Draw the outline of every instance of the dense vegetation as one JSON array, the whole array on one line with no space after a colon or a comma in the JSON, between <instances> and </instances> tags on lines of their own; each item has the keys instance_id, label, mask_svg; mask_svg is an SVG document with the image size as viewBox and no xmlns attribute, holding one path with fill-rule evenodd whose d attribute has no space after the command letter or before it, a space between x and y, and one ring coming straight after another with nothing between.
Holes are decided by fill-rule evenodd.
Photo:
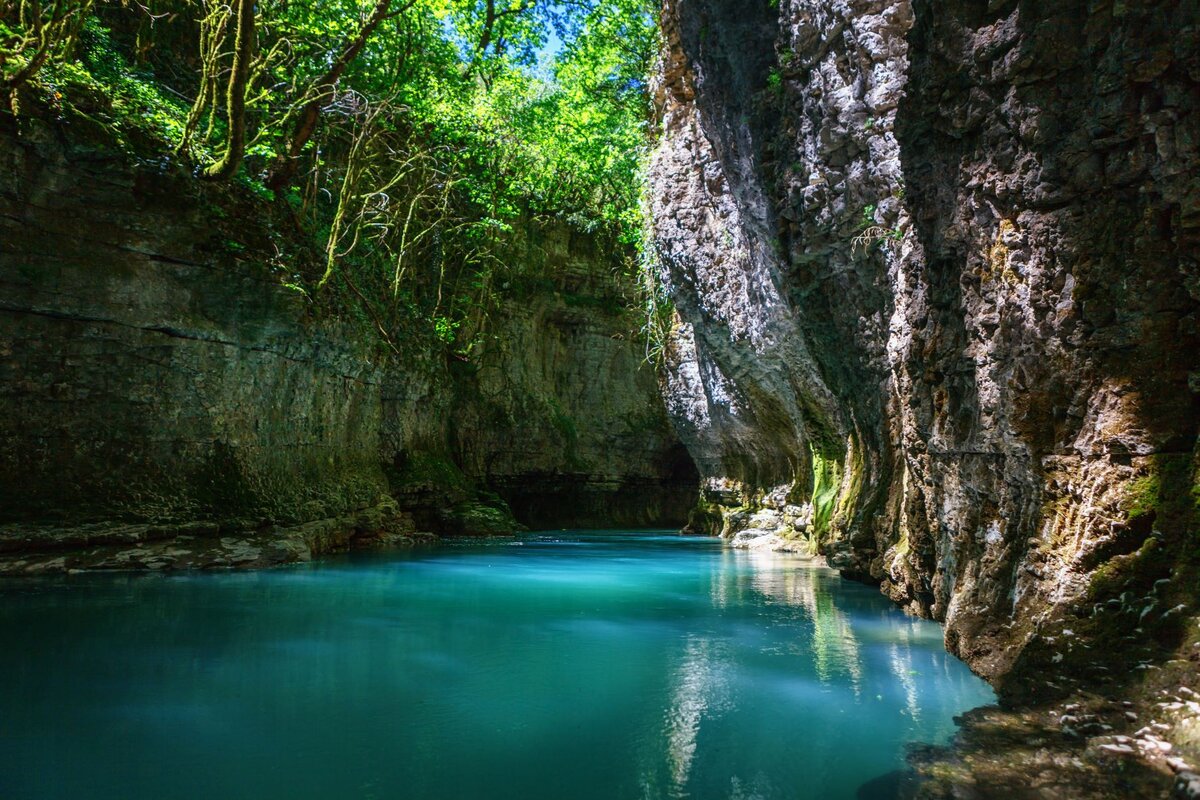
<instances>
[{"instance_id":1,"label":"dense vegetation","mask_svg":"<svg viewBox=\"0 0 1200 800\"><path fill-rule=\"evenodd\" d=\"M282 246L286 283L320 303L351 309L394 347L403 331L430 332L465 353L479 337L499 286L512 283L514 264L505 256L516 225L541 217L556 217L629 248L638 240L641 166L650 135L646 80L657 32L652 5L641 0L232 0L0 0L0 90L13 114L38 103L66 114L84 109L139 155L186 166L198 180L234 181L274 204L299 233Z\"/></svg>"}]
</instances>

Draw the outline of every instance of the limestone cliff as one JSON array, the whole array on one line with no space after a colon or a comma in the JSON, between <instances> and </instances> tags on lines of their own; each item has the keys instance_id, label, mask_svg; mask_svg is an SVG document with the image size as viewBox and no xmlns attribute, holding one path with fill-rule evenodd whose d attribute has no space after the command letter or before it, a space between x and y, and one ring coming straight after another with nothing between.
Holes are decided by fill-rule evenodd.
<instances>
[{"instance_id":1,"label":"limestone cliff","mask_svg":"<svg viewBox=\"0 0 1200 800\"><path fill-rule=\"evenodd\" d=\"M432 452L473 484L487 488L505 501L523 524L538 528L676 525L684 522L696 498L697 472L674 433L664 409L654 369L645 361L644 345L632 335L641 322L631 307L633 297L620 275L619 255L591 236L563 226L526 223L515 234L515 244L508 256L522 265L519 277L511 278L471 359L453 358L416 376L412 370L391 370L385 395L384 448L401 479L413 473L411 460L428 462Z\"/></svg>"},{"instance_id":2,"label":"limestone cliff","mask_svg":"<svg viewBox=\"0 0 1200 800\"><path fill-rule=\"evenodd\" d=\"M915 612L945 620L948 647L1005 689L1044 689L1037 670L1102 669L1085 649L1123 636L1177 643L1196 594L1196 445L1200 364L1200 41L1196 3L945 2L668 0L656 94L663 136L652 166L654 233L662 278L678 310L666 365L667 406L703 474L707 523L811 544L848 574L882 583L884 592ZM1083 641L1053 644L1066 628Z\"/></svg>"},{"instance_id":3,"label":"limestone cliff","mask_svg":"<svg viewBox=\"0 0 1200 800\"><path fill-rule=\"evenodd\" d=\"M653 366L646 362L644 345L632 333L642 322L630 309L631 293L613 277L617 266L595 239L562 227L546 230L532 228L520 259L544 276L539 283L520 289L520 298L501 304L474 365L460 365L465 375L457 382L458 409L450 439L464 470L489 485L509 503L520 520L535 527L598 527L682 524L695 502L698 476L691 459L675 435L666 415Z\"/></svg>"},{"instance_id":4,"label":"limestone cliff","mask_svg":"<svg viewBox=\"0 0 1200 800\"><path fill-rule=\"evenodd\" d=\"M560 283L536 281L503 295L482 348L468 361L450 356L433 342L417 342L392 355L361 325L317 307L288 287L268 228L288 229L268 204L238 189L205 185L176 167L132 160L103 135L30 114L0 119L0 524L0 570L262 565L362 543L395 540L420 530L450 533L511 533L515 519L533 526L682 523L695 498L695 473L666 420L652 368L642 366L644 346L633 341L622 280L591 237L554 225L528 225L515 256L529 261L520 274L562 274Z\"/></svg>"}]
</instances>

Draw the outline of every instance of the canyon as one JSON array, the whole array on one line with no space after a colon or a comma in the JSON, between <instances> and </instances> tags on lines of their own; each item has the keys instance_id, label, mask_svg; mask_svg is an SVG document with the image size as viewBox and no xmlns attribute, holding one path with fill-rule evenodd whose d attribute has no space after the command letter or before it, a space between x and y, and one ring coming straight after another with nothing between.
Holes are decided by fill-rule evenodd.
<instances>
[{"instance_id":1,"label":"canyon","mask_svg":"<svg viewBox=\"0 0 1200 800\"><path fill-rule=\"evenodd\" d=\"M237 187L199 183L177 164L128 157L105 132L40 108L0 120L0 573L27 575L101 569L264 567L349 549L407 546L433 537L508 535L527 528L662 527L723 536L739 547L801 551L880 591L910 614L943 622L946 648L996 688L1003 707L969 712L954 746L913 753L923 797L1200 797L1200 186L1200 8L1189 2L933 0L666 0L651 92L658 131L648 165L648 257L668 322L664 341L646 343L636 283L622 267L629 248L561 220L521 219L503 256L516 268L471 352L453 353L429 338L380 342L366 320L335 313L290 284L274 233L290 227L275 206Z\"/></svg>"},{"instance_id":2,"label":"canyon","mask_svg":"<svg viewBox=\"0 0 1200 800\"><path fill-rule=\"evenodd\" d=\"M37 573L86 568L151 568L270 565L358 546L385 546L436 534L505 534L529 526L682 525L696 499L696 472L667 420L653 371L645 360L611 254L585 233L530 222L513 248L525 285L512 287L473 359L449 356L432 343L402 344L403 352L384 352L361 324L321 314L272 272L273 246L264 224L272 210L235 192L198 185L188 174L129 162L106 141L31 117L4 121L0 331L3 359L0 488L5 527L0 539L0 572Z\"/></svg>"},{"instance_id":3,"label":"canyon","mask_svg":"<svg viewBox=\"0 0 1200 800\"><path fill-rule=\"evenodd\" d=\"M702 473L701 513L694 524L745 544L818 550L847 575L876 583L910 612L945 621L947 646L1016 705L1062 694L1076 677L1085 685L1174 656L1184 676L1196 676L1198 366L1200 134L1196 7L1175 3L869 2L745 4L718 0L674 0L663 11L664 50L654 93L664 132L651 166L654 239L675 315L664 378L669 412ZM1053 796L1080 791L1064 782Z\"/></svg>"}]
</instances>

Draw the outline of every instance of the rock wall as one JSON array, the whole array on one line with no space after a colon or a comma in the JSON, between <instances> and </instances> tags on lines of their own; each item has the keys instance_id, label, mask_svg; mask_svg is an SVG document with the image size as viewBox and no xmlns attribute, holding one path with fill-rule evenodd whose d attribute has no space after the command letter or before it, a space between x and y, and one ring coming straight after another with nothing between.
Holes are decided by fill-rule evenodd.
<instances>
[{"instance_id":1,"label":"rock wall","mask_svg":"<svg viewBox=\"0 0 1200 800\"><path fill-rule=\"evenodd\" d=\"M456 358L390 376L385 394L385 458L396 466L401 492L414 476L419 487L428 483L430 475L451 470L468 484L485 488L503 500L522 523L533 528L681 526L696 503L698 476L692 460L672 429L660 395L655 370L645 359L645 346L633 334L642 324L623 274L622 252L563 225L524 223L514 233L514 243L506 257L521 267L501 286L502 300L490 315L470 359Z\"/></svg>"},{"instance_id":2,"label":"rock wall","mask_svg":"<svg viewBox=\"0 0 1200 800\"><path fill-rule=\"evenodd\" d=\"M651 368L639 368L643 347L626 336L630 323L618 276L590 238L551 226L528 226L521 255L548 273L569 266L561 286L542 281L504 295L479 353L463 362L432 346L414 345L401 357L385 358L369 333L317 310L283 284L269 228L280 224L270 207L237 188L207 185L176 168L133 160L106 138L34 115L0 117L0 524L0 569L267 564L346 546L353 536L374 541L420 529L449 533L506 533L517 519L530 525L681 524L695 501L695 472L671 431Z\"/></svg>"},{"instance_id":3,"label":"rock wall","mask_svg":"<svg viewBox=\"0 0 1200 800\"><path fill-rule=\"evenodd\" d=\"M508 290L518 295L498 308L474 365L462 365L456 391L458 409L450 437L456 460L466 471L501 495L525 524L536 527L682 526L696 502L698 472L674 432L663 405L654 368L645 358L645 346L633 336L642 323L621 280L619 258L592 238L561 227L526 226L517 259L539 279Z\"/></svg>"},{"instance_id":4,"label":"rock wall","mask_svg":"<svg viewBox=\"0 0 1200 800\"><path fill-rule=\"evenodd\" d=\"M284 288L257 257L268 248L262 230L237 221L257 211L231 194L152 168L130 169L119 153L65 140L61 131L36 119L24 119L19 137L7 118L2 134L0 184L0 508L4 520L87 522L108 519L154 522L219 519L253 527L265 521L295 522L333 516L374 503L387 487L376 454L381 415L379 366L339 330L307 320L301 296Z\"/></svg>"},{"instance_id":5,"label":"rock wall","mask_svg":"<svg viewBox=\"0 0 1200 800\"><path fill-rule=\"evenodd\" d=\"M847 574L881 583L885 592L912 611L946 620L947 645L980 673L1012 691L1038 667L1084 660L1085 647L1054 647L1055 633L1069 627L1086 637L1177 638L1182 622L1165 611L1195 604L1200 275L1200 55L1195 3L780 1L777 7L724 0L668 0L664 9L664 46L655 92L664 134L652 165L654 232L662 278L678 309L666 371L668 409L702 473L709 522L819 548Z\"/></svg>"}]
</instances>

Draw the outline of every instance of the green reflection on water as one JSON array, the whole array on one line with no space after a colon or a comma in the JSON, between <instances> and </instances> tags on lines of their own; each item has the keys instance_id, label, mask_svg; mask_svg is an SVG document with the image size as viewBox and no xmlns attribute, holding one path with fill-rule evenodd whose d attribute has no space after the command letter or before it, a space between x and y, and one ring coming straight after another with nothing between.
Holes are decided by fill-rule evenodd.
<instances>
[{"instance_id":1,"label":"green reflection on water","mask_svg":"<svg viewBox=\"0 0 1200 800\"><path fill-rule=\"evenodd\" d=\"M863 782L901 766L904 743L943 739L953 730L952 715L992 699L991 691L942 650L939 627L901 615L871 588L842 581L832 571L784 556L731 551L715 540L658 535L569 533L534 535L523 542L471 543L388 557L353 557L269 572L154 576L96 576L3 584L0 619L0 797L493 798L850 798Z\"/></svg>"}]
</instances>

